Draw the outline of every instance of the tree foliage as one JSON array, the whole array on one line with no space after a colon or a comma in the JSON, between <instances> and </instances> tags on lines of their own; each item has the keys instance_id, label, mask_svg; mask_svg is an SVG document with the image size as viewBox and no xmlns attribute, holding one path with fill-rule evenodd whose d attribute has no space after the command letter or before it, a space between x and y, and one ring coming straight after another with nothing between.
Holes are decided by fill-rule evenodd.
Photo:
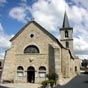
<instances>
[{"instance_id":1,"label":"tree foliage","mask_svg":"<svg viewBox=\"0 0 88 88\"><path fill-rule=\"evenodd\" d=\"M50 80L54 80L56 82L58 79L58 75L55 73L50 73L52 74L47 74L46 77Z\"/></svg>"},{"instance_id":2,"label":"tree foliage","mask_svg":"<svg viewBox=\"0 0 88 88\"><path fill-rule=\"evenodd\" d=\"M55 83L56 85L56 83L58 79L58 75L55 73L50 73L52 74L48 74L45 76L49 79L44 81L40 84L42 84L44 88L46 87L49 82L52 88Z\"/></svg>"},{"instance_id":3,"label":"tree foliage","mask_svg":"<svg viewBox=\"0 0 88 88\"><path fill-rule=\"evenodd\" d=\"M88 60L84 59L84 61L83 59L81 65L86 68L88 64Z\"/></svg>"}]
</instances>

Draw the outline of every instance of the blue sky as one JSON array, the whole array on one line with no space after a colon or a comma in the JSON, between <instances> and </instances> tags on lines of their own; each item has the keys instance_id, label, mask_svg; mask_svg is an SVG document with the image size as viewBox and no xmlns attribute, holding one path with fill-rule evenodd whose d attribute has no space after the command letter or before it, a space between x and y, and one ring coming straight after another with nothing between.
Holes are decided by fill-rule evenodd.
<instances>
[{"instance_id":1,"label":"blue sky","mask_svg":"<svg viewBox=\"0 0 88 88\"><path fill-rule=\"evenodd\" d=\"M41 25L45 28L56 37L57 37L59 41L60 37L59 28L63 27L62 26L64 13L65 11L66 10L69 20L71 27L73 27L74 33L73 35L74 39L74 46L75 54L80 57L84 59L87 59L88 57L88 32L87 34L88 28L88 7L87 0L0 0L0 58L3 58L4 55L4 51L11 47L11 43L9 41L20 29L30 21L32 17Z\"/></svg>"},{"instance_id":2,"label":"blue sky","mask_svg":"<svg viewBox=\"0 0 88 88\"><path fill-rule=\"evenodd\" d=\"M0 20L2 23L4 27L5 30L6 28L5 33L6 31L9 35L14 34L26 24L24 24L16 20L12 19L11 18L9 15L9 13L11 9L16 7L20 7L22 3L25 3L25 1L19 0L5 0L7 2L5 3L1 3L4 5L0 7L0 13L1 15ZM32 6L32 4L36 1L34 0L28 0L27 4L30 6ZM29 11L28 15L31 19L31 14ZM13 25L15 27L13 30ZM2 0L0 0L2 1L4 0Z\"/></svg>"}]
</instances>

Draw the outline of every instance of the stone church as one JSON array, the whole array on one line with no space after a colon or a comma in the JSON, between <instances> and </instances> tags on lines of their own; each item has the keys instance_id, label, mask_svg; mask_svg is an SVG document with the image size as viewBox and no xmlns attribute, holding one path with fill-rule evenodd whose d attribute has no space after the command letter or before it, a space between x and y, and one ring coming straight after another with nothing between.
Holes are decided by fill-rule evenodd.
<instances>
[{"instance_id":1,"label":"stone church","mask_svg":"<svg viewBox=\"0 0 88 88\"><path fill-rule=\"evenodd\" d=\"M63 21L63 25L61 29L60 28L61 39L60 41L56 38L44 28L35 21L32 21L30 22L25 26L10 40L12 44L11 48L6 51L5 56L3 70L1 80L1 82L6 82L23 83L40 83L45 80L47 79L46 76L46 74L54 72L58 74L59 77L58 82L61 80L68 78L74 77L77 74L79 74L79 58L74 55L73 44L73 28L70 27L68 19L66 12L65 12Z\"/></svg>"}]
</instances>

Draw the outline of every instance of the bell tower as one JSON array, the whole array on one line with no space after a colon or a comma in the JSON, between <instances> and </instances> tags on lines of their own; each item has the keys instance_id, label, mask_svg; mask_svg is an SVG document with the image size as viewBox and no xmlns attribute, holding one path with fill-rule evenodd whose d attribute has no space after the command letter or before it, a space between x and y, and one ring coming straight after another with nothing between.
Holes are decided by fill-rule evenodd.
<instances>
[{"instance_id":1,"label":"bell tower","mask_svg":"<svg viewBox=\"0 0 88 88\"><path fill-rule=\"evenodd\" d=\"M73 55L74 55L73 44L73 28L70 27L67 14L66 15L66 10L65 12L63 22L62 28L60 30L61 36L61 40L60 40L62 44L65 48L70 49L70 50L72 54Z\"/></svg>"}]
</instances>

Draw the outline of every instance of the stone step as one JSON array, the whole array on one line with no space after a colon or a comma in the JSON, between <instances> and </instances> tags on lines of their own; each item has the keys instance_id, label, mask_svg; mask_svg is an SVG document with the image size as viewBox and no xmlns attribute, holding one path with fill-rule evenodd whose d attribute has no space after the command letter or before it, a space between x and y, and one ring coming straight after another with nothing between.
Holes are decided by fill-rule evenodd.
<instances>
[{"instance_id":1,"label":"stone step","mask_svg":"<svg viewBox=\"0 0 88 88\"><path fill-rule=\"evenodd\" d=\"M1 88L7 87L8 88L40 88L41 84L37 84L27 83L10 83L8 84L0 84L0 86L2 86L4 87L0 87Z\"/></svg>"}]
</instances>

